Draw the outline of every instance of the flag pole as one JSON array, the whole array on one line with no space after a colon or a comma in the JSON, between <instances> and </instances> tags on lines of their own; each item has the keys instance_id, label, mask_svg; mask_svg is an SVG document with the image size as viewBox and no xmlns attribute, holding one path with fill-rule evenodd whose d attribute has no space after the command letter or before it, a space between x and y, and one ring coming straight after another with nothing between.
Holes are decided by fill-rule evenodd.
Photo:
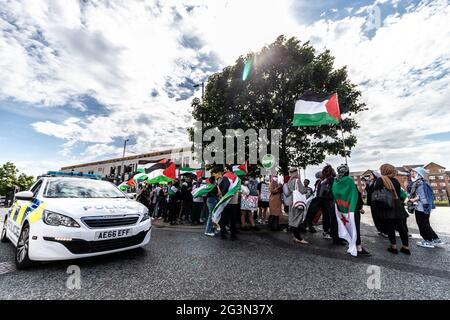
<instances>
[{"instance_id":1,"label":"flag pole","mask_svg":"<svg viewBox=\"0 0 450 320\"><path fill-rule=\"evenodd\" d=\"M345 140L344 136L342 123L342 119L341 118L340 125L340 126L342 138L344 150L344 154L345 160L346 165L348 165L347 159L346 148Z\"/></svg>"},{"instance_id":2,"label":"flag pole","mask_svg":"<svg viewBox=\"0 0 450 320\"><path fill-rule=\"evenodd\" d=\"M338 104L339 109L340 119L339 123L342 137L342 141L344 150L344 156L346 165L348 165L347 158L346 147L344 135L344 132L342 124L342 117L340 113L340 108L338 96L338 94L336 91L336 96Z\"/></svg>"}]
</instances>

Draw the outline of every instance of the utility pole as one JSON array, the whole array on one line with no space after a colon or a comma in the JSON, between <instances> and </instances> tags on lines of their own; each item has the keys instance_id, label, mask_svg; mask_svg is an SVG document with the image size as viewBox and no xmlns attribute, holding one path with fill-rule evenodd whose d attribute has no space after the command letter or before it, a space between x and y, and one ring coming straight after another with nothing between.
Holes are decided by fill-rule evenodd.
<instances>
[{"instance_id":1,"label":"utility pole","mask_svg":"<svg viewBox=\"0 0 450 320\"><path fill-rule=\"evenodd\" d=\"M197 88L201 86L202 90L202 102L203 104L204 96L204 83L203 80L201 84L196 84L192 87Z\"/></svg>"},{"instance_id":2,"label":"utility pole","mask_svg":"<svg viewBox=\"0 0 450 320\"><path fill-rule=\"evenodd\" d=\"M125 139L124 142L123 152L122 161L122 182L124 181L125 175L124 159L125 157L126 145L129 140L130 139Z\"/></svg>"}]
</instances>

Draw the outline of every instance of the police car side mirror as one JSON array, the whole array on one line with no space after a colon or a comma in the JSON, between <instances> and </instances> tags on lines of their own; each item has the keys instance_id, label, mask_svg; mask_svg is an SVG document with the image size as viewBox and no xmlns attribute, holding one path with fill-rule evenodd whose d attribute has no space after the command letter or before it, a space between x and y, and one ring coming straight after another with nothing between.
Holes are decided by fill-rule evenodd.
<instances>
[{"instance_id":1,"label":"police car side mirror","mask_svg":"<svg viewBox=\"0 0 450 320\"><path fill-rule=\"evenodd\" d=\"M30 191L23 191L15 194L15 198L18 200L20 200L31 201L33 198L33 193Z\"/></svg>"}]
</instances>

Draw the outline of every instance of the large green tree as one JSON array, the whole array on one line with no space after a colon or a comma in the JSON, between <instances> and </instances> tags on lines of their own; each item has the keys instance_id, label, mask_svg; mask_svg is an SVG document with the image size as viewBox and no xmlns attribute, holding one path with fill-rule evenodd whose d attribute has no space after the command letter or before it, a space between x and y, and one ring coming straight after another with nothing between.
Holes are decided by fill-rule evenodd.
<instances>
[{"instance_id":1,"label":"large green tree","mask_svg":"<svg viewBox=\"0 0 450 320\"><path fill-rule=\"evenodd\" d=\"M355 85L348 78L346 67L334 69L334 58L328 49L318 54L309 42L303 43L295 37L287 39L281 35L275 41L258 52L239 57L236 63L209 77L203 101L195 97L192 102L194 120L203 121L203 130L216 127L223 132L227 129L281 129L280 154L280 170L286 174L290 165L304 168L309 165L316 165L322 163L328 155L344 154L343 142L338 125L328 125L317 127L292 127L292 120L296 101L306 92L326 93L333 92L338 93L341 112L344 116L342 122L342 127L345 134L345 144L349 151L358 141L353 133L358 126L352 115L365 110L365 104L359 101L360 93ZM243 78L244 67L251 62L251 66L245 80Z\"/></svg>"},{"instance_id":2,"label":"large green tree","mask_svg":"<svg viewBox=\"0 0 450 320\"><path fill-rule=\"evenodd\" d=\"M0 166L0 195L7 195L14 190L14 187L17 186L22 190L26 190L31 186L34 181L34 177L25 175L27 174L22 173L18 176L19 171L15 165L11 162L7 162Z\"/></svg>"}]
</instances>

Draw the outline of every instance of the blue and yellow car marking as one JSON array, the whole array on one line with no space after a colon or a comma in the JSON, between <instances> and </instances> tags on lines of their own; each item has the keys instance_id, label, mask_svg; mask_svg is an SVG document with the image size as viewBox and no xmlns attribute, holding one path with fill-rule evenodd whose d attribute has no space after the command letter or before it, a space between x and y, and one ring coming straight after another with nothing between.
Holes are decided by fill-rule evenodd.
<instances>
[{"instance_id":1,"label":"blue and yellow car marking","mask_svg":"<svg viewBox=\"0 0 450 320\"><path fill-rule=\"evenodd\" d=\"M28 221L31 223L35 222L42 218L43 211L47 205L45 203L37 199L35 199L28 203L21 206L16 202L15 206L13 208L10 215L12 221L19 225L21 225L28 216Z\"/></svg>"}]
</instances>

